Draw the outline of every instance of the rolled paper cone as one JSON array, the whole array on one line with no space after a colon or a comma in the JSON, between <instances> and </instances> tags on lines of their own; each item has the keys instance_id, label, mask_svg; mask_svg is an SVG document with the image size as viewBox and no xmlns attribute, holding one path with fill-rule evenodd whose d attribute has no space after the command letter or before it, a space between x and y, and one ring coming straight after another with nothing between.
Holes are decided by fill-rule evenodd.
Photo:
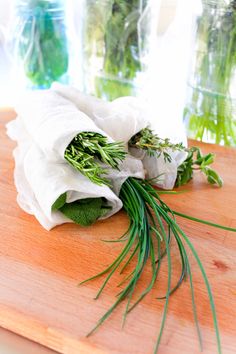
<instances>
[{"instance_id":1,"label":"rolled paper cone","mask_svg":"<svg viewBox=\"0 0 236 354\"><path fill-rule=\"evenodd\" d=\"M64 154L67 147L76 135L82 132L95 132L107 137L109 142L113 141L107 134L97 127L93 121L85 114L77 109L77 108L73 103L68 100L63 98L55 92L48 90L42 91L30 91L22 95L15 107L15 110L22 120L27 131L35 143L42 151L49 160L61 162L64 158Z\"/></svg>"},{"instance_id":2,"label":"rolled paper cone","mask_svg":"<svg viewBox=\"0 0 236 354\"><path fill-rule=\"evenodd\" d=\"M152 114L149 107L140 99L132 97L122 97L110 102L106 102L100 99L82 93L75 88L57 83L53 83L52 89L75 104L78 108L91 117L98 127L102 129L116 141L124 141L127 145L127 150L130 138L149 125L147 118L151 118ZM173 189L177 176L177 169L187 157L187 153L182 151L171 151L170 149L167 151L171 157L171 162L165 161L163 155L157 156L149 156L148 153L143 150L132 148L128 150L134 157L141 160L146 173L146 179L152 179L152 184L164 189Z\"/></svg>"},{"instance_id":3,"label":"rolled paper cone","mask_svg":"<svg viewBox=\"0 0 236 354\"><path fill-rule=\"evenodd\" d=\"M60 84L54 82L51 89L75 104L79 110L80 110L90 117L98 127L104 131L115 141L122 141L127 144L131 137L139 132L139 131L148 126L148 121L147 119L151 113L147 105L140 99L133 97L121 97L111 102L107 102L97 98L82 93L78 90L72 87Z\"/></svg>"},{"instance_id":4,"label":"rolled paper cone","mask_svg":"<svg viewBox=\"0 0 236 354\"><path fill-rule=\"evenodd\" d=\"M10 138L17 141L18 145L14 152L15 164L14 178L16 187L18 192L17 201L21 208L29 214L33 214L44 228L49 230L57 225L72 221L64 216L60 211L52 211L52 205L62 194L67 193L66 202L69 203L82 199L89 198L105 198L107 202L107 206L111 207L106 215L100 219L104 219L114 214L122 208L122 202L110 188L106 186L100 186L93 183L88 179L65 162L60 162L49 161L44 154L32 140L25 129L23 123L20 118L15 119L7 125L7 132Z\"/></svg>"}]
</instances>

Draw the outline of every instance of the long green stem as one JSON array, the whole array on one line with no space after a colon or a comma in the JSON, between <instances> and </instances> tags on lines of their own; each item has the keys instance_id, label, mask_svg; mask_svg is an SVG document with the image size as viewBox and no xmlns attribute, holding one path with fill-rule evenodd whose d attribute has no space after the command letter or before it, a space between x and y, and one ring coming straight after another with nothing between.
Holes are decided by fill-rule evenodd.
<instances>
[{"instance_id":1,"label":"long green stem","mask_svg":"<svg viewBox=\"0 0 236 354\"><path fill-rule=\"evenodd\" d=\"M127 275L119 285L120 286L127 282L124 288L119 293L115 302L99 321L88 335L92 334L111 314L120 303L126 299L127 301L123 317L123 325L127 316L138 304L153 288L156 282L162 264L161 260L166 251L168 275L166 291L164 298L165 300L162 319L154 353L157 353L161 340L166 321L169 302L169 298L179 287L185 279L189 276L193 315L199 340L200 348L202 348L202 339L198 320L193 283L193 278L186 248L184 244L187 245L196 260L202 274L208 293L213 319L217 341L218 353L221 354L221 344L215 306L211 289L207 276L201 261L194 247L184 231L180 228L175 219L175 212L161 200L156 190L146 181L133 178L128 178L122 187L120 194L125 209L130 220L130 224L127 242L120 254L110 267L96 276L89 279L91 280L107 273L109 273L98 294L100 294L109 280L116 270L121 266L121 274L127 267L133 267L132 271ZM182 266L181 274L176 285L171 290L171 280L172 272L170 246L169 242L171 233L177 243ZM151 268L152 274L150 282L138 297L136 301L132 304L132 299L136 289L144 270L148 263L149 259L151 262ZM165 252L161 252L161 243L164 242L165 248ZM168 226L168 235L164 227ZM219 225L210 223L212 227ZM120 265L124 260L124 266ZM236 231L234 228L230 231Z\"/></svg>"},{"instance_id":2,"label":"long green stem","mask_svg":"<svg viewBox=\"0 0 236 354\"><path fill-rule=\"evenodd\" d=\"M176 215L193 221L204 224L214 227L229 231L236 232L236 228L233 228L225 226L201 219L190 216L173 210L172 212Z\"/></svg>"}]
</instances>

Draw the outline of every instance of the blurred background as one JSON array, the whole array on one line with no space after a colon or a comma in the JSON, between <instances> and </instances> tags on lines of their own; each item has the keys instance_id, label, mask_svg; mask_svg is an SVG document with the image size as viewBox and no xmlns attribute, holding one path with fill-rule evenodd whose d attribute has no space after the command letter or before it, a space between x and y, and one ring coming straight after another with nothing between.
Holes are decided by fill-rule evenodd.
<instances>
[{"instance_id":1,"label":"blurred background","mask_svg":"<svg viewBox=\"0 0 236 354\"><path fill-rule=\"evenodd\" d=\"M151 106L154 113L151 123L161 136L168 136L175 140L184 140L185 130L190 138L218 144L236 146L236 0L133 0L128 2L124 0L0 0L1 11L0 16L0 107L14 106L14 101L21 89L48 89L53 81L59 81L66 84L72 84L84 92L109 100L122 96L133 95L145 98Z\"/></svg>"}]
</instances>

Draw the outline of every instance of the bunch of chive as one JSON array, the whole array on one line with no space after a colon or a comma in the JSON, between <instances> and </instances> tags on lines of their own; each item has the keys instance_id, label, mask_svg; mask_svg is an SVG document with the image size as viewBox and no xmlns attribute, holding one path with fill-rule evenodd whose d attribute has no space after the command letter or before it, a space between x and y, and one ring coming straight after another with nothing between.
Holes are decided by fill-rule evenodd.
<instances>
[{"instance_id":1,"label":"bunch of chive","mask_svg":"<svg viewBox=\"0 0 236 354\"><path fill-rule=\"evenodd\" d=\"M128 313L151 291L157 279L160 269L163 257L167 254L168 266L168 283L166 293L164 297L165 302L162 322L155 349L156 354L163 334L168 307L169 298L181 285L184 279L189 278L192 298L192 305L198 336L202 348L202 343L196 308L191 268L188 253L185 245L187 245L197 262L202 274L207 290L213 317L219 354L221 353L221 345L216 312L212 293L206 273L199 257L193 245L188 237L180 227L175 219L175 215L223 229L236 232L236 229L229 228L183 214L173 210L162 201L159 194L162 192L156 191L148 181L129 177L122 185L119 196L130 221L129 227L125 234L116 242L126 242L120 254L108 268L93 277L82 282L82 284L106 274L108 274L96 297L98 298L114 273L121 267L121 273L133 261L135 264L133 269L129 275L125 277L120 286L126 284L121 292L117 295L117 299L111 307L104 315L88 335L90 335L108 318L113 311L123 300L127 300L127 303L124 315L124 323ZM174 149L186 149L180 144L175 145L166 140L160 140L150 129L132 139L132 144L136 144L141 149L151 149L151 153L159 153L168 148ZM175 286L171 289L171 275L172 275L170 246L171 236L173 236L178 248L182 266L181 274ZM131 303L137 284L150 261L152 276L149 284L142 292L134 303ZM196 150L198 155L198 161L207 166L207 161L212 162L212 156L205 158L201 155L200 150ZM151 147L145 145L145 139L152 143ZM72 148L75 141L73 141L70 146ZM86 152L86 143L83 148ZM92 154L96 152L91 148Z\"/></svg>"},{"instance_id":2,"label":"bunch of chive","mask_svg":"<svg viewBox=\"0 0 236 354\"><path fill-rule=\"evenodd\" d=\"M113 274L119 269L121 274L130 263L135 265L132 270L118 286L126 284L123 289L119 293L115 302L102 317L95 326L88 334L88 337L106 321L113 311L122 301L127 300L123 320L124 325L127 314L134 309L137 304L151 291L157 279L160 270L163 257L167 254L168 272L168 282L165 296L159 299L165 299L162 321L154 352L157 353L164 329L167 314L169 298L181 285L184 280L188 278L190 285L192 300L192 305L195 323L201 348L202 348L202 340L199 326L195 300L194 290L191 267L189 260L188 251L184 244L186 244L194 257L201 271L206 287L213 317L218 349L218 353L221 354L221 344L215 305L210 285L205 270L196 250L187 235L180 227L175 219L175 214L198 222L205 223L212 226L236 232L236 229L229 228L185 215L171 210L161 199L158 192L146 180L140 180L130 177L124 182L119 196L123 203L124 208L127 213L130 222L128 230L119 240L109 242L126 242L120 254L113 262L110 266L100 273L80 283L83 284L106 274L108 274L95 299L98 299ZM171 281L172 271L170 246L171 236L173 236L177 245L182 266L181 274L175 286L171 288ZM150 262L152 275L150 283L142 292L134 303L131 303L136 287L144 271ZM161 246L164 242L164 252Z\"/></svg>"}]
</instances>

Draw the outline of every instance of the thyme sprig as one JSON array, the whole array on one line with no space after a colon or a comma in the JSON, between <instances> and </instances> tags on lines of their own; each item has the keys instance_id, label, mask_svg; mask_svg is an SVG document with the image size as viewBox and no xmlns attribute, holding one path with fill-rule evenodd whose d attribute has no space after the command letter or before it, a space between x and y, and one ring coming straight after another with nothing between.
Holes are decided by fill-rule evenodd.
<instances>
[{"instance_id":1,"label":"thyme sprig","mask_svg":"<svg viewBox=\"0 0 236 354\"><path fill-rule=\"evenodd\" d=\"M109 180L104 176L107 174L107 170L99 164L99 161L104 163L110 166L115 169L119 169L119 162L125 159L126 154L123 143L119 142L108 142L108 138L98 133L90 132L82 132L77 135L71 142L66 149L64 156L67 161L75 168L87 177L94 183L100 185L104 184L110 186Z\"/></svg>"},{"instance_id":2,"label":"thyme sprig","mask_svg":"<svg viewBox=\"0 0 236 354\"><path fill-rule=\"evenodd\" d=\"M183 185L190 181L193 177L194 171L199 170L207 177L207 181L211 184L217 184L220 188L223 184L223 181L216 171L209 167L213 163L215 159L215 155L211 153L206 154L208 155L203 155L199 147L195 147L187 148L181 143L175 144L171 143L169 139L162 139L156 134L148 127L143 129L138 133L131 138L129 142L129 147L132 148L142 149L142 150L146 151L149 156L155 156L160 157L162 153L165 161L166 162L171 162L170 150L173 152L178 151L189 152L185 160L178 168L177 172L176 187Z\"/></svg>"},{"instance_id":3,"label":"thyme sprig","mask_svg":"<svg viewBox=\"0 0 236 354\"><path fill-rule=\"evenodd\" d=\"M133 268L119 285L124 285L123 289L119 293L115 302L98 322L88 335L90 335L103 324L113 311L122 301L126 300L127 302L123 317L123 324L127 315L153 288L156 282L162 263L163 256L167 255L167 262L168 274L166 294L161 298L165 300L161 325L154 352L157 353L162 336L165 324L170 296L180 287L184 279L189 279L193 312L200 345L202 349L202 342L196 307L191 267L188 254L188 248L197 262L203 277L205 283L213 317L218 349L218 353L221 354L221 343L214 301L210 285L202 263L193 245L188 237L180 227L175 219L176 212L172 211L161 199L157 191L146 180L140 180L130 177L126 181L122 186L120 196L125 210L129 218L130 223L127 232L118 240L112 242L126 242L119 256L102 272L80 283L83 284L106 274L105 280L102 285L95 298L98 299L111 278L116 271L120 270L120 274L132 264ZM182 266L179 278L175 286L171 287L172 270L170 245L171 235L173 236L178 248ZM152 276L149 284L143 290L136 301L132 302L133 296L137 285L144 271L150 263ZM236 232L236 229L230 228L215 224L209 222L209 225L231 231ZM205 223L205 220L189 218L195 221ZM181 214L182 217L188 217L187 215Z\"/></svg>"},{"instance_id":4,"label":"thyme sprig","mask_svg":"<svg viewBox=\"0 0 236 354\"><path fill-rule=\"evenodd\" d=\"M158 157L162 154L163 154L165 161L171 162L171 157L168 151L168 150L177 151L187 151L187 150L182 143L175 144L171 143L169 139L167 138L163 139L161 138L156 134L148 127L147 127L143 129L138 133L131 138L129 142L129 147L132 148L136 148L145 150L148 154L150 156L152 156L157 155Z\"/></svg>"}]
</instances>

